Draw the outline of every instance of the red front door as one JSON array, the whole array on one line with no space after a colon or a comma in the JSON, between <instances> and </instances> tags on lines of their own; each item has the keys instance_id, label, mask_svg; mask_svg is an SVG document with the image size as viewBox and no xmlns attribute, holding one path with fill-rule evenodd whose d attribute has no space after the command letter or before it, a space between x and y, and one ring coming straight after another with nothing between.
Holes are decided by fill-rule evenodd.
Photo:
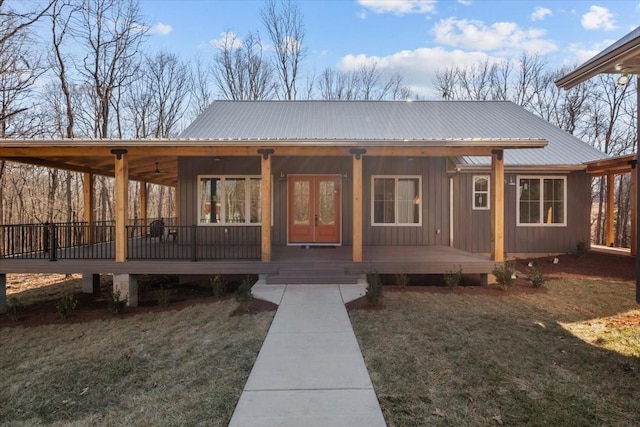
<instances>
[{"instance_id":1,"label":"red front door","mask_svg":"<svg viewBox=\"0 0 640 427\"><path fill-rule=\"evenodd\" d=\"M289 177L288 184L288 227L289 243L332 243L336 244L340 243L340 221L341 181L340 176L297 175Z\"/></svg>"}]
</instances>

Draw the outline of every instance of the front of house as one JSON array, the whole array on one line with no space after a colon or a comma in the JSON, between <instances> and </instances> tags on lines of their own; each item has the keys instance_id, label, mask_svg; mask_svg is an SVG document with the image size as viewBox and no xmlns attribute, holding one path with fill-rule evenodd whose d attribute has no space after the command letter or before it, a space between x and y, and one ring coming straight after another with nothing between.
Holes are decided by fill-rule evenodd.
<instances>
[{"instance_id":1,"label":"front of house","mask_svg":"<svg viewBox=\"0 0 640 427\"><path fill-rule=\"evenodd\" d=\"M82 242L83 250L48 248L34 254L2 253L0 277L9 272L79 272L94 278L97 273L111 273L128 287L137 274L179 274L254 273L277 276L287 269L339 269L354 275L374 270L380 273L444 273L461 267L464 272L486 275L506 256L571 252L579 241L589 242L590 180L584 163L600 159L605 155L511 102L374 101L216 101L175 140L27 141L0 141L0 157L7 160L69 169L85 173L85 183L92 183L94 173L115 176L115 209L114 240L102 248L104 256L87 260L88 249L95 246L91 239ZM156 241L137 233L129 222L129 180L160 183L176 187L177 217L170 230L172 238ZM85 186L85 223L92 227L92 184ZM146 199L141 201L144 225ZM47 235L57 236L56 228Z\"/></svg>"}]
</instances>

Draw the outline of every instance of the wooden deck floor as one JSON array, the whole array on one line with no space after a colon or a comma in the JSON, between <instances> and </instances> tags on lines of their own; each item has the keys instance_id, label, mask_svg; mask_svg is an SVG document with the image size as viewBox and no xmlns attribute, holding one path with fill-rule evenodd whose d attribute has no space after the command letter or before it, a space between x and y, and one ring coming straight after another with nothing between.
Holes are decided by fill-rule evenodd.
<instances>
[{"instance_id":1,"label":"wooden deck floor","mask_svg":"<svg viewBox=\"0 0 640 427\"><path fill-rule=\"evenodd\" d=\"M44 259L0 259L0 273L54 273L149 274L276 274L282 268L319 269L325 266L332 269L343 268L347 274L360 274L375 271L381 274L405 273L410 274L440 274L461 269L466 274L483 274L490 273L496 263L484 256L470 253L446 246L364 246L363 251L363 261L359 263L351 262L352 246L324 247L273 246L272 251L272 262L264 263L259 260L225 259L191 261L188 257L132 260L122 263L117 263L111 259L59 259L55 262Z\"/></svg>"}]
</instances>

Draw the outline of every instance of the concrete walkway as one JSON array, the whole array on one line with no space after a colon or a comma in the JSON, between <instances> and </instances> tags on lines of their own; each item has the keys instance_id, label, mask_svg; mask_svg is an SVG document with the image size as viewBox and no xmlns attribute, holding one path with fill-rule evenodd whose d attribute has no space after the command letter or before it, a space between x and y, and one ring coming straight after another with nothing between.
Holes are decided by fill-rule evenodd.
<instances>
[{"instance_id":1,"label":"concrete walkway","mask_svg":"<svg viewBox=\"0 0 640 427\"><path fill-rule=\"evenodd\" d=\"M364 294L364 285L256 285L252 289L255 296L280 304L233 415L230 426L329 426L333 427L348 426L386 426L381 410L345 308L345 303Z\"/></svg>"}]
</instances>

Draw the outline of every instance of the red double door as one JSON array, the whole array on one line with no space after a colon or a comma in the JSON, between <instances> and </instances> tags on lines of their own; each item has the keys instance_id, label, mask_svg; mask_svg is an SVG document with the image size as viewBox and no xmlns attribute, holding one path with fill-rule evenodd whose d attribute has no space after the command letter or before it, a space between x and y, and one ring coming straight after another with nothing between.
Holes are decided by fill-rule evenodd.
<instances>
[{"instance_id":1,"label":"red double door","mask_svg":"<svg viewBox=\"0 0 640 427\"><path fill-rule=\"evenodd\" d=\"M337 175L289 175L288 180L288 235L289 243L328 244L341 244L340 236L341 226L341 177Z\"/></svg>"}]
</instances>

